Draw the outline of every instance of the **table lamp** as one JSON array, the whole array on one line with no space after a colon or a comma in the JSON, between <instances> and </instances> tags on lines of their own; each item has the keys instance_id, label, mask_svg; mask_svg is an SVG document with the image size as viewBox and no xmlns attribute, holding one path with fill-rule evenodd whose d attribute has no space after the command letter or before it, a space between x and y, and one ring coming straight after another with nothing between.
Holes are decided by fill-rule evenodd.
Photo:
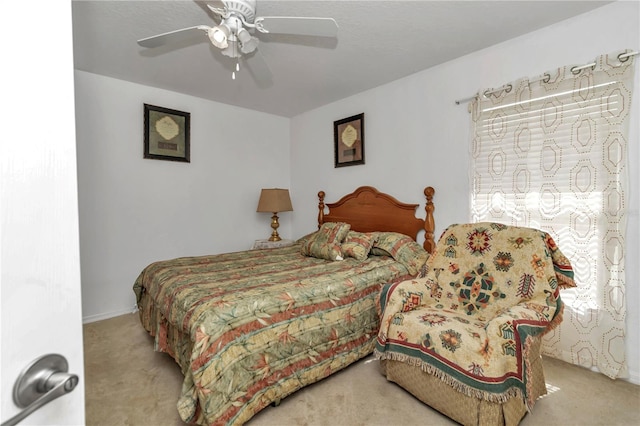
<instances>
[{"instance_id":1,"label":"table lamp","mask_svg":"<svg viewBox=\"0 0 640 426\"><path fill-rule=\"evenodd\" d=\"M274 189L262 189L257 209L257 212L269 212L273 214L271 223L272 233L268 241L280 241L281 239L278 234L277 229L279 226L277 212L293 211L288 189L272 188Z\"/></svg>"}]
</instances>

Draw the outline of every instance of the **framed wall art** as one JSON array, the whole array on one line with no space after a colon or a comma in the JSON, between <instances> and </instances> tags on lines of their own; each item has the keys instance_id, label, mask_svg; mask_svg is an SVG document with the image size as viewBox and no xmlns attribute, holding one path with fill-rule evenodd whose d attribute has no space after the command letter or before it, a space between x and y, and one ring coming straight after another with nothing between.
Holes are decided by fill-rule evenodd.
<instances>
[{"instance_id":1,"label":"framed wall art","mask_svg":"<svg viewBox=\"0 0 640 426\"><path fill-rule=\"evenodd\" d=\"M184 162L190 162L190 113L146 104L144 104L144 158Z\"/></svg>"},{"instance_id":2,"label":"framed wall art","mask_svg":"<svg viewBox=\"0 0 640 426\"><path fill-rule=\"evenodd\" d=\"M364 113L343 119L334 122L334 137L335 159L335 168L354 165L365 164L364 125Z\"/></svg>"}]
</instances>

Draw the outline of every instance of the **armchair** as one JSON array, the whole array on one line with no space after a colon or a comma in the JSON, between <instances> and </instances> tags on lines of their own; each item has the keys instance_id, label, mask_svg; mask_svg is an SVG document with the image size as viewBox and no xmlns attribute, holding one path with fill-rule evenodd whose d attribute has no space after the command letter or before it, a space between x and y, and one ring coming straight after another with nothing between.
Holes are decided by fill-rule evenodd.
<instances>
[{"instance_id":1,"label":"armchair","mask_svg":"<svg viewBox=\"0 0 640 426\"><path fill-rule=\"evenodd\" d=\"M384 375L427 404L461 424L500 424L515 425L532 409L537 398L546 392L540 352L541 336L561 322L563 306L559 294L559 288L575 286L570 263L547 233L534 229L487 222L453 225L445 230L427 263L424 276L384 287L379 298L382 320L375 351Z\"/></svg>"}]
</instances>

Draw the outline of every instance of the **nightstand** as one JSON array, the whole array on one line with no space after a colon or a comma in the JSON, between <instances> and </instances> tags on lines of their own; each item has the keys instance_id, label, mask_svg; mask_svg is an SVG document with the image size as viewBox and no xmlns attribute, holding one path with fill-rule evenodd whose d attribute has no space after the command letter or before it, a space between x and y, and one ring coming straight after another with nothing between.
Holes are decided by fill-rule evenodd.
<instances>
[{"instance_id":1,"label":"nightstand","mask_svg":"<svg viewBox=\"0 0 640 426\"><path fill-rule=\"evenodd\" d=\"M294 240L286 239L282 239L278 241L270 241L267 239L259 239L254 242L252 249L265 249L274 248L287 247L292 245L296 242Z\"/></svg>"}]
</instances>

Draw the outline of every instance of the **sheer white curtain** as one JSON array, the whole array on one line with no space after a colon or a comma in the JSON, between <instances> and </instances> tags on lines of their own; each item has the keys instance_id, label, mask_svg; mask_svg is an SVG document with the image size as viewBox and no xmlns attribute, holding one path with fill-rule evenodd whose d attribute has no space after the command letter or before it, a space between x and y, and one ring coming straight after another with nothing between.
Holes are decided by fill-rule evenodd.
<instances>
[{"instance_id":1,"label":"sheer white curtain","mask_svg":"<svg viewBox=\"0 0 640 426\"><path fill-rule=\"evenodd\" d=\"M562 251L572 262L578 287L560 292L566 305L562 324L544 337L544 350L546 354L589 368L594 367L611 378L626 377L625 340L625 243L627 192L627 137L633 78L634 56L622 51L598 57L592 66L564 66L531 80L524 78L497 89L480 92L470 103L472 121L471 162L471 213L473 221L493 221L542 229L550 233Z\"/></svg>"}]
</instances>

